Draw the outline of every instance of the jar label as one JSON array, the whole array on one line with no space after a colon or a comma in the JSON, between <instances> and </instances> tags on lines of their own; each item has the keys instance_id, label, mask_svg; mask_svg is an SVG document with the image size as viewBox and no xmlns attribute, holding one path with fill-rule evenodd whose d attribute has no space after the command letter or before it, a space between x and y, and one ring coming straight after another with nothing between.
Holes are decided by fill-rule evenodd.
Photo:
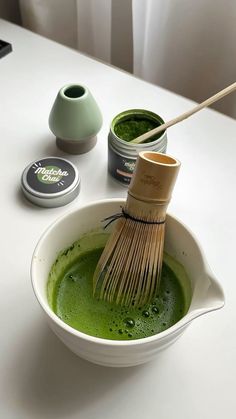
<instances>
[{"instance_id":1,"label":"jar label","mask_svg":"<svg viewBox=\"0 0 236 419\"><path fill-rule=\"evenodd\" d=\"M71 186L75 179L76 175L74 168L69 162L63 159L57 158L44 158L46 159L39 160L33 163L29 168L27 172L26 179L28 186L35 191L46 194L52 194L60 192L66 189Z\"/></svg>"},{"instance_id":2,"label":"jar label","mask_svg":"<svg viewBox=\"0 0 236 419\"><path fill-rule=\"evenodd\" d=\"M129 185L131 180L134 169L135 168L136 160L135 158L127 158L121 155L114 151L112 147L111 148L109 144L108 149L108 170L109 172L114 178L127 185Z\"/></svg>"}]
</instances>

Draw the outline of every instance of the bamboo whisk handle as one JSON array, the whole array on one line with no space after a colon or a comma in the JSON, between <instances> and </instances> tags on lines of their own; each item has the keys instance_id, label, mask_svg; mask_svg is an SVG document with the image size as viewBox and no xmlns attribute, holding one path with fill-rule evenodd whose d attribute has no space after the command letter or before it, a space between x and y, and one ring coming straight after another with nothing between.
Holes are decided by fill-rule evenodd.
<instances>
[{"instance_id":1,"label":"bamboo whisk handle","mask_svg":"<svg viewBox=\"0 0 236 419\"><path fill-rule=\"evenodd\" d=\"M176 159L168 155L155 152L148 152L144 151L139 153L135 168L134 174L133 174L129 189L129 195L136 199L147 203L162 204L166 204L170 201L172 192L180 167L180 162Z\"/></svg>"}]
</instances>

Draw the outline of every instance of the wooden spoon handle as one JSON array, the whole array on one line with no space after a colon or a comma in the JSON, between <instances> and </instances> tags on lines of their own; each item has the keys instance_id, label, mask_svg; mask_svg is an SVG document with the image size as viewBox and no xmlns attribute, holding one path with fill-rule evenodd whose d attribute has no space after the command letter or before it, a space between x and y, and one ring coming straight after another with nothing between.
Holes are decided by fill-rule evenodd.
<instances>
[{"instance_id":1,"label":"wooden spoon handle","mask_svg":"<svg viewBox=\"0 0 236 419\"><path fill-rule=\"evenodd\" d=\"M152 130L147 132L136 138L131 141L130 142L130 143L139 144L143 143L145 141L155 135L163 131L169 127L174 125L180 122L201 110L202 109L209 106L213 103L217 101L236 90L236 82L234 82L234 83L212 96L188 111L169 121L157 127Z\"/></svg>"}]
</instances>

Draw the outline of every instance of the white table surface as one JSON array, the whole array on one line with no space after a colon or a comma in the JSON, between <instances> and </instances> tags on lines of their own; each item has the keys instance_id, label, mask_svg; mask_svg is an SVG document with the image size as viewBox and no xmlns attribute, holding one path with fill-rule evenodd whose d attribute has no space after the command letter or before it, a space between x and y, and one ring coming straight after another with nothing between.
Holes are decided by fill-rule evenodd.
<instances>
[{"instance_id":1,"label":"white table surface","mask_svg":"<svg viewBox=\"0 0 236 419\"><path fill-rule=\"evenodd\" d=\"M58 419L63 418L102 419L115 418L144 419L232 419L236 417L236 283L235 274L236 200L235 196L236 176L236 121L211 110L205 110L179 125L169 129L168 152L181 160L182 166L169 210L192 229L199 239L211 267L224 288L226 299L225 308L195 320L180 339L154 361L138 367L123 369L104 368L88 363L71 353L48 328L31 288L29 269L32 252L40 235L49 224L67 211L85 202L106 197L125 197L126 190L107 175L107 136L111 120L120 111L130 108L146 108L158 113L167 120L190 108L193 102L133 77L4 21L0 21L0 38L13 44L13 52L0 60L0 95L1 221L1 268L0 317L1 321L0 362L0 417L4 419ZM100 105L104 119L96 147L87 154L79 156L67 156L56 148L55 140L48 127L48 116L58 89L68 83L81 83L88 86ZM82 181L82 188L78 199L65 207L45 209L34 206L23 198L20 189L20 176L25 166L35 159L49 155L66 156L78 166Z\"/></svg>"}]
</instances>

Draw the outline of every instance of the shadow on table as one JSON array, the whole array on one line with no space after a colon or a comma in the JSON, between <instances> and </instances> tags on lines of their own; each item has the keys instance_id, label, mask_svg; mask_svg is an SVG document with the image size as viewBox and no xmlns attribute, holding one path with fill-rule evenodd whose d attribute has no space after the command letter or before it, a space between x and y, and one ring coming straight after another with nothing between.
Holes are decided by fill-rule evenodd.
<instances>
[{"instance_id":1,"label":"shadow on table","mask_svg":"<svg viewBox=\"0 0 236 419\"><path fill-rule=\"evenodd\" d=\"M140 376L145 366L141 366L125 368L108 368L95 365L81 359L68 350L52 332L45 326L40 334L40 341L36 335L36 340L31 343L29 341L30 336L28 335L28 342L24 339L24 345L31 345L32 352L29 357L29 348L27 348L27 355L24 347L18 347L16 351L16 359L11 364L9 377L10 381L11 393L16 395L16 399L20 405L20 411L23 409L26 414L24 417L45 418L53 419L70 417L73 413L80 413L86 409L96 409L99 403L104 403L103 397L106 401L110 396L114 398L114 391L126 382L135 380Z\"/></svg>"}]
</instances>

